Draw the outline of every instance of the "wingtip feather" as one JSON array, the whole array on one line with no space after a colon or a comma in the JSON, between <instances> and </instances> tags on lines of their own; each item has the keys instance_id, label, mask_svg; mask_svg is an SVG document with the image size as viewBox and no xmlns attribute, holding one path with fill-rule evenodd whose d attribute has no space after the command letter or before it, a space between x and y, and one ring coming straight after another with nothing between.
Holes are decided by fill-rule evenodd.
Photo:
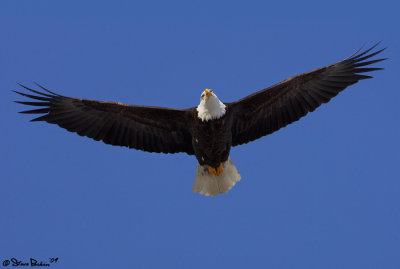
<instances>
[{"instance_id":1,"label":"wingtip feather","mask_svg":"<svg viewBox=\"0 0 400 269\"><path fill-rule=\"evenodd\" d=\"M44 87L38 83L36 82L34 82L35 84L43 90L54 95L59 96L60 96L60 95L49 90Z\"/></svg>"},{"instance_id":2,"label":"wingtip feather","mask_svg":"<svg viewBox=\"0 0 400 269\"><path fill-rule=\"evenodd\" d=\"M47 121L48 117L47 113L46 115L41 116L30 120L30 122L45 121Z\"/></svg>"},{"instance_id":3,"label":"wingtip feather","mask_svg":"<svg viewBox=\"0 0 400 269\"><path fill-rule=\"evenodd\" d=\"M22 111L18 113L27 114L33 114L48 113L50 110L50 108L43 108L39 109L37 109Z\"/></svg>"}]
</instances>

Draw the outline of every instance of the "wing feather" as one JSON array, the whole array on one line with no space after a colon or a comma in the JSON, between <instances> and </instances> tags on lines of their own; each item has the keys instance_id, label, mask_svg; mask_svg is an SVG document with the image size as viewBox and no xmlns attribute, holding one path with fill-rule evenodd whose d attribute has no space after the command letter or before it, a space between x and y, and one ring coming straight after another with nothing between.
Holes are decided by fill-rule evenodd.
<instances>
[{"instance_id":1,"label":"wing feather","mask_svg":"<svg viewBox=\"0 0 400 269\"><path fill-rule=\"evenodd\" d=\"M349 86L356 83L360 80L365 79L372 78L372 76L359 74L374 71L381 70L384 68L368 67L367 66L386 60L386 58L364 61L382 52L386 48L370 53L379 43L360 53L359 51L345 60L308 72L292 77L275 85L255 93L233 103L227 104L229 109L235 114L232 129L232 145L234 146L249 142L274 132L291 123L298 120L309 112L313 111L323 103L327 103L340 92Z\"/></svg>"},{"instance_id":2,"label":"wing feather","mask_svg":"<svg viewBox=\"0 0 400 269\"><path fill-rule=\"evenodd\" d=\"M22 85L20 86L36 95L15 91L18 94L42 102L37 102L15 101L19 104L43 108L24 111L20 113L35 114L44 114L30 121L45 121L52 124L56 124L69 131L74 132L81 136L85 136L111 145L128 147L150 152L174 153L181 152L185 152L188 154L194 154L191 142L191 129L190 125L191 109L175 109L156 107L130 105L114 102L106 102L62 96L52 92L37 84L44 92L37 91Z\"/></svg>"}]
</instances>

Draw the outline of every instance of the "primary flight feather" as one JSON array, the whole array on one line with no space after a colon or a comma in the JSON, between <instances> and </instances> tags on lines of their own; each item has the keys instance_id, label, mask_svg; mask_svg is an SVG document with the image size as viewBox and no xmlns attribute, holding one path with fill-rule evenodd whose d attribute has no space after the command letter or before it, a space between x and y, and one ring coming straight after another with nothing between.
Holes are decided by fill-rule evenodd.
<instances>
[{"instance_id":1,"label":"primary flight feather","mask_svg":"<svg viewBox=\"0 0 400 269\"><path fill-rule=\"evenodd\" d=\"M202 93L200 103L197 107L186 109L177 109L158 107L131 105L115 102L107 102L68 97L57 94L38 85L44 92L34 90L22 85L21 86L34 94L14 91L19 94L38 101L15 101L18 103L41 108L20 112L31 114L45 114L31 121L44 121L58 125L70 131L111 145L128 147L150 152L174 153L183 152L197 157L198 165L192 191L212 196L229 191L241 178L229 155L231 147L247 143L274 132L299 119L331 99L347 87L363 79L373 78L362 73L383 69L381 68L365 67L386 59L367 60L385 50L372 51L377 45L339 62L295 76L232 103L222 103L211 90L207 89Z\"/></svg>"}]
</instances>

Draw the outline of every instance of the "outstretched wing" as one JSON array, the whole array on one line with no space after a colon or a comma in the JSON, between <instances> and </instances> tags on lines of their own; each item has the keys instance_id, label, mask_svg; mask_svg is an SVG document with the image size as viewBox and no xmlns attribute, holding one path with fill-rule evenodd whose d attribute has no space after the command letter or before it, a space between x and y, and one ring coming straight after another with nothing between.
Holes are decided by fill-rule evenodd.
<instances>
[{"instance_id":1,"label":"outstretched wing","mask_svg":"<svg viewBox=\"0 0 400 269\"><path fill-rule=\"evenodd\" d=\"M380 43L365 51L359 53L339 62L308 72L292 77L275 85L255 93L233 103L228 104L228 108L234 113L234 122L232 128L232 145L234 146L249 142L274 132L291 123L298 120L309 112L313 111L323 103L327 103L332 98L347 87L363 79L373 78L359 73L369 72L383 69L381 68L364 68L367 66L385 60L381 59L365 61L383 51L384 49L368 54L373 49Z\"/></svg>"},{"instance_id":2,"label":"outstretched wing","mask_svg":"<svg viewBox=\"0 0 400 269\"><path fill-rule=\"evenodd\" d=\"M40 92L21 85L27 90L37 94L35 95L15 91L16 93L39 101L30 102L16 101L18 103L26 105L43 107L43 108L19 112L21 113L36 114L46 114L30 121L45 121L59 126L77 134L91 138L97 141L101 140L105 143L117 146L124 146L150 152L174 153L183 152L190 154L194 154L191 142L191 134L190 127L187 123L190 117L190 110L143 106L130 105L114 102L107 102L68 97L59 95L48 90L40 86L45 92Z\"/></svg>"}]
</instances>

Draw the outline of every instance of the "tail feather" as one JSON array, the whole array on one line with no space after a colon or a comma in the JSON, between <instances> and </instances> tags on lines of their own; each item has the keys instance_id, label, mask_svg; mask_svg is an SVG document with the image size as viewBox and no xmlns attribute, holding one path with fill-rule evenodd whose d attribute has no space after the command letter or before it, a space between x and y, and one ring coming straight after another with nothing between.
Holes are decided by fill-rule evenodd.
<instances>
[{"instance_id":1,"label":"tail feather","mask_svg":"<svg viewBox=\"0 0 400 269\"><path fill-rule=\"evenodd\" d=\"M223 164L224 172L219 176L209 174L207 166L201 166L199 163L196 172L195 179L192 190L194 192L198 192L207 196L215 196L219 194L223 194L229 191L236 183L236 182L240 181L241 177L232 161L229 156L227 161Z\"/></svg>"}]
</instances>

